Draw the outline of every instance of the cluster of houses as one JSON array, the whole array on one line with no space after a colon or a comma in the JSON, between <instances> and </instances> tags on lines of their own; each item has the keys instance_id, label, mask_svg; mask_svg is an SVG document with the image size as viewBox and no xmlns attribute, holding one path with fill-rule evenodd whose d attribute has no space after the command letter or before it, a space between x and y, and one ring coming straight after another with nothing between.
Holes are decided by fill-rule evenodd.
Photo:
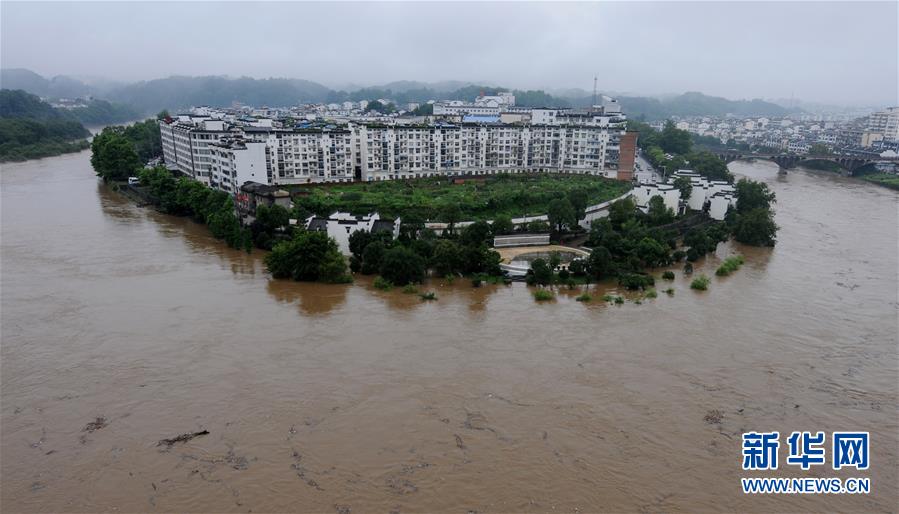
<instances>
[{"instance_id":1,"label":"cluster of houses","mask_svg":"<svg viewBox=\"0 0 899 514\"><path fill-rule=\"evenodd\" d=\"M734 186L726 181L710 180L691 170L678 170L664 183L640 183L632 191L637 207L646 212L652 197L659 196L663 199L666 207L671 209L676 215L684 214L688 209L694 211L706 211L711 218L719 221L724 219L729 207L736 206L736 196ZM692 188L689 198L683 200L680 189L674 185L675 180L682 177L689 178Z\"/></svg>"}]
</instances>

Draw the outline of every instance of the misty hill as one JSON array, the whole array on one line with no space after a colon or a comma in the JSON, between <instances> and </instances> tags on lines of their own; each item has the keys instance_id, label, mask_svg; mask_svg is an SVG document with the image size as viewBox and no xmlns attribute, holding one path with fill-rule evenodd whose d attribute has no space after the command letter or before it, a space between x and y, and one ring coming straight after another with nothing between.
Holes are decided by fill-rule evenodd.
<instances>
[{"instance_id":1,"label":"misty hill","mask_svg":"<svg viewBox=\"0 0 899 514\"><path fill-rule=\"evenodd\" d=\"M277 78L262 79L213 76L196 77L176 76L118 86L102 91L69 77L59 77L49 80L28 70L10 69L2 71L1 79L31 93L47 97L60 96L76 97L75 92L85 90L128 105L140 114L151 114L163 109L175 110L201 105L228 107L235 102L256 106L287 106L310 102L334 102L387 99L399 104L420 103L430 100L455 100L472 101L480 94L495 94L501 91L513 91L517 105L528 107L586 107L592 103L592 94L580 89L557 90L555 95L541 90L520 90L461 81L422 82L405 80L388 83L382 86L353 89L349 91L335 90L308 80ZM663 98L614 95L631 118L653 121L676 116L764 116L775 117L799 111L762 100L732 100L689 91L681 95ZM100 122L95 119L89 123L116 122L124 119L108 119ZM68 95L58 95L63 90Z\"/></svg>"},{"instance_id":2,"label":"misty hill","mask_svg":"<svg viewBox=\"0 0 899 514\"><path fill-rule=\"evenodd\" d=\"M164 109L178 109L201 105L220 107L229 107L235 102L256 106L288 106L306 102L324 102L331 90L323 85L306 80L277 78L263 79L255 79L246 77L231 79L219 76L190 77L180 76L173 76L167 78L138 82L111 91L108 96L110 100L122 102L132 106L144 113L149 113Z\"/></svg>"},{"instance_id":3,"label":"misty hill","mask_svg":"<svg viewBox=\"0 0 899 514\"><path fill-rule=\"evenodd\" d=\"M78 120L71 113L55 108L44 102L38 97L21 90L1 89L0 94L0 161L15 161L61 154L81 150L87 147L86 137L90 134Z\"/></svg>"},{"instance_id":4,"label":"misty hill","mask_svg":"<svg viewBox=\"0 0 899 514\"><path fill-rule=\"evenodd\" d=\"M30 70L13 68L0 70L0 88L14 90L23 90L42 97L65 98L76 98L92 94L92 88L80 80L65 76L58 76L48 79Z\"/></svg>"},{"instance_id":5,"label":"misty hill","mask_svg":"<svg viewBox=\"0 0 899 514\"><path fill-rule=\"evenodd\" d=\"M776 104L758 99L748 100L731 100L724 98L705 95L697 92L690 92L661 100L656 98L622 96L617 98L623 110L632 119L659 120L677 116L681 117L692 116L724 116L730 114L737 116L757 116L778 117L797 111L788 109Z\"/></svg>"}]
</instances>

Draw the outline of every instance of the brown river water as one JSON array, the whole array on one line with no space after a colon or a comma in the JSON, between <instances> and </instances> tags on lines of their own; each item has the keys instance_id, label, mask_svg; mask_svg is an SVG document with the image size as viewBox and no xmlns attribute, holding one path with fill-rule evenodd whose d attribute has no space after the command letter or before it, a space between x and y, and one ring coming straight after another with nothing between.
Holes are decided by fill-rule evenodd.
<instances>
[{"instance_id":1,"label":"brown river water","mask_svg":"<svg viewBox=\"0 0 899 514\"><path fill-rule=\"evenodd\" d=\"M897 193L855 180L799 170L780 177L773 163L733 163L732 171L766 181L776 192L780 243L773 249L744 248L728 243L696 269L712 275L720 259L736 251L746 256L746 265L729 278L713 277L708 292L693 292L678 269L674 296L623 305L580 304L566 291L553 303L536 304L523 283L473 289L467 281L428 284L439 300L425 303L412 295L374 290L367 279L340 286L272 281L262 268L261 254L230 251L197 224L141 208L96 181L85 153L2 166L2 338L0 376L0 506L3 512L457 512L896 512L899 440L897 321ZM870 430L871 470L832 471L829 463L805 472L792 465L767 473L741 471L741 433L766 430L797 431ZM741 476L871 477L871 495L743 495ZM167 448L157 441L201 429L210 433ZM106 426L87 426L100 417Z\"/></svg>"}]
</instances>

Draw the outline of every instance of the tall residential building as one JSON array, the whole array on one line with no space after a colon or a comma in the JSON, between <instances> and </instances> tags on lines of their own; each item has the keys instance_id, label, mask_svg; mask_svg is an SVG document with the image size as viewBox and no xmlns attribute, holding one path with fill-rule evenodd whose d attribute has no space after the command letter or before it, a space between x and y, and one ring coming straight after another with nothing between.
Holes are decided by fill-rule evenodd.
<instances>
[{"instance_id":1,"label":"tall residential building","mask_svg":"<svg viewBox=\"0 0 899 514\"><path fill-rule=\"evenodd\" d=\"M527 117L532 122L502 123L499 117L479 117L476 122L385 125L355 121L340 125L322 123L291 128L255 121L251 123L229 122L202 117L181 117L177 120L159 122L166 165L215 188L236 194L242 184L248 181L271 185L387 180L445 175L545 172L578 173L617 178L626 120L616 105L583 110L563 109L533 111ZM632 167L634 144L623 145L630 157L624 161L626 167Z\"/></svg>"},{"instance_id":2,"label":"tall residential building","mask_svg":"<svg viewBox=\"0 0 899 514\"><path fill-rule=\"evenodd\" d=\"M870 115L866 132L877 134L882 134L884 141L899 141L899 107L892 107L882 111L876 112Z\"/></svg>"}]
</instances>

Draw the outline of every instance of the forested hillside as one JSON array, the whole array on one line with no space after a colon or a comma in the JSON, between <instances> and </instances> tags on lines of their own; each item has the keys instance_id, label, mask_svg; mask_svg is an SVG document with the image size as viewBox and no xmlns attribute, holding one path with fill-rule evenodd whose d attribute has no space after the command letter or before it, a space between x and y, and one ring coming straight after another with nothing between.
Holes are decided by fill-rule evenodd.
<instances>
[{"instance_id":1,"label":"forested hillside","mask_svg":"<svg viewBox=\"0 0 899 514\"><path fill-rule=\"evenodd\" d=\"M42 101L36 96L20 90L10 90L2 89L0 93L0 161L19 161L77 151L87 148L88 144L85 139L90 133L71 113L57 109Z\"/></svg>"}]
</instances>

